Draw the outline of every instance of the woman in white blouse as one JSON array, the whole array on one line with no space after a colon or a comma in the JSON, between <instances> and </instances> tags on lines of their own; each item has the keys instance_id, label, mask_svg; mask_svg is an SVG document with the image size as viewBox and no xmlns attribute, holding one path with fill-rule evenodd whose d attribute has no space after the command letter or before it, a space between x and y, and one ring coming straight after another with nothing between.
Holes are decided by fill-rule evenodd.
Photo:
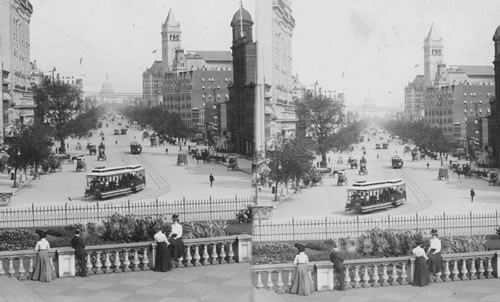
<instances>
[{"instance_id":1,"label":"woman in white blouse","mask_svg":"<svg viewBox=\"0 0 500 302\"><path fill-rule=\"evenodd\" d=\"M428 285L430 282L430 276L429 271L427 265L427 260L428 258L425 251L422 247L422 243L417 240L416 245L417 246L413 249L412 253L416 259L414 264L413 285L416 286L420 286L422 287Z\"/></svg>"},{"instance_id":2,"label":"woman in white blouse","mask_svg":"<svg viewBox=\"0 0 500 302\"><path fill-rule=\"evenodd\" d=\"M49 282L55 279L56 276L54 267L48 253L50 246L49 242L46 239L46 233L42 231L38 230L37 232L40 238L35 247L35 251L38 252L34 268L31 278L33 280L44 282Z\"/></svg>"},{"instance_id":3,"label":"woman in white blouse","mask_svg":"<svg viewBox=\"0 0 500 302\"><path fill-rule=\"evenodd\" d=\"M179 220L179 215L175 214L171 217L173 222L171 226L171 231L168 237L170 241L171 245L171 256L172 260L182 261L182 260L184 256L184 243L182 238L183 234L182 225L180 225Z\"/></svg>"},{"instance_id":4,"label":"woman in white blouse","mask_svg":"<svg viewBox=\"0 0 500 302\"><path fill-rule=\"evenodd\" d=\"M438 240L438 234L436 229L431 229L432 238L430 239L430 243L427 255L428 255L429 259L429 272L434 275L442 271L442 265L441 246L441 242L439 238Z\"/></svg>"},{"instance_id":5,"label":"woman in white blouse","mask_svg":"<svg viewBox=\"0 0 500 302\"><path fill-rule=\"evenodd\" d=\"M169 242L166 235L165 235L160 227L155 235L154 234L154 239L156 243L156 252L154 270L158 272L163 272L170 271L172 266L169 249Z\"/></svg>"},{"instance_id":6,"label":"woman in white blouse","mask_svg":"<svg viewBox=\"0 0 500 302\"><path fill-rule=\"evenodd\" d=\"M299 253L296 255L293 262L296 266L295 274L293 280L293 282L288 292L294 294L305 296L312 294L313 290L313 284L307 268L309 261L308 257L305 253L305 246L297 243L295 246L298 250Z\"/></svg>"}]
</instances>

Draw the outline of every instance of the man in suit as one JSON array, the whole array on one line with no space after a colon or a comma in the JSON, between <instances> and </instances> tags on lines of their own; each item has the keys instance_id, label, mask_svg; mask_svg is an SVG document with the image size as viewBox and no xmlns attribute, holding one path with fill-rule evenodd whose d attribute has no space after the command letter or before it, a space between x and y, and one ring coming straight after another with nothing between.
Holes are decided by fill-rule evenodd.
<instances>
[{"instance_id":1,"label":"man in suit","mask_svg":"<svg viewBox=\"0 0 500 302\"><path fill-rule=\"evenodd\" d=\"M81 230L79 229L75 229L75 235L72 239L71 244L72 246L75 250L75 256L77 263L77 268L79 265L80 269L80 273L79 275L83 277L87 277L86 256L85 247L85 243L83 239L81 237ZM78 271L77 274L78 276Z\"/></svg>"},{"instance_id":2,"label":"man in suit","mask_svg":"<svg viewBox=\"0 0 500 302\"><path fill-rule=\"evenodd\" d=\"M337 252L339 251L338 246L335 246L332 250L330 254L330 260L332 261L334 265L334 269L338 276L339 282L339 287L336 289L343 291L345 290L345 268L343 264L344 260L343 257Z\"/></svg>"}]
</instances>

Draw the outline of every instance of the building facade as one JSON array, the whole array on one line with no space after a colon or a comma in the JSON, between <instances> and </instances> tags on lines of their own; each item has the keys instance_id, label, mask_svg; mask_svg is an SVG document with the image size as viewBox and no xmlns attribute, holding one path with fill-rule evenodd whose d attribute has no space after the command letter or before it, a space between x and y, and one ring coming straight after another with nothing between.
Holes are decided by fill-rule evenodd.
<instances>
[{"instance_id":1,"label":"building facade","mask_svg":"<svg viewBox=\"0 0 500 302\"><path fill-rule=\"evenodd\" d=\"M233 82L229 87L229 100L227 108L228 120L228 127L234 152L249 156L253 156L255 147L254 135L255 131L255 95L257 79L257 49L256 44L253 40L252 29L254 23L249 12L241 7L234 15L231 24L233 35L233 39L232 48L234 77Z\"/></svg>"},{"instance_id":2,"label":"building facade","mask_svg":"<svg viewBox=\"0 0 500 302\"><path fill-rule=\"evenodd\" d=\"M499 102L500 94L500 26L498 26L496 30L493 38L494 44L494 62L493 60L495 75L494 79L495 81L495 96L490 100L491 108L491 113L489 127L489 133L493 134L491 135L489 140L490 144L490 151L495 159L496 167L500 167L500 100Z\"/></svg>"},{"instance_id":3,"label":"building facade","mask_svg":"<svg viewBox=\"0 0 500 302\"><path fill-rule=\"evenodd\" d=\"M424 84L425 83L423 75L417 75L415 79L405 87L405 97L404 116L407 121L414 122L423 119L425 114L424 109L424 104L425 98L426 88Z\"/></svg>"},{"instance_id":4,"label":"building facade","mask_svg":"<svg viewBox=\"0 0 500 302\"><path fill-rule=\"evenodd\" d=\"M3 75L6 75L2 96L3 108L7 108L7 112L2 115L6 118L3 120L4 136L12 136L20 125L33 122L35 106L30 82L31 80L30 73L30 21L33 10L31 3L27 0L8 0L0 2L0 32L2 60L3 62Z\"/></svg>"}]
</instances>

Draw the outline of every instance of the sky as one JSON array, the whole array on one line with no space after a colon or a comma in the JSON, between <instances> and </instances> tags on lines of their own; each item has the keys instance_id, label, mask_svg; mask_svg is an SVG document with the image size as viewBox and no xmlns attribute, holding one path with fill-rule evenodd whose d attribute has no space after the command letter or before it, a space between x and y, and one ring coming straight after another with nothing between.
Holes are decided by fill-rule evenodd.
<instances>
[{"instance_id":1,"label":"sky","mask_svg":"<svg viewBox=\"0 0 500 302\"><path fill-rule=\"evenodd\" d=\"M493 35L500 22L500 0L292 0L292 13L297 23L293 33L292 56L293 74L298 74L300 80L310 88L317 81L319 86L326 90L345 91L348 105L354 108L363 104L367 99L379 107L388 109L401 107L404 99L404 87L419 74L423 74L423 42L432 24L444 40L444 62L453 65L491 65L493 60ZM35 60L41 69L47 71L55 67L58 72L85 72L88 92L98 92L107 74L116 91L125 95L142 94L142 73L156 60L161 60L161 25L165 20L170 7L182 27L182 43L186 50L231 50L231 32L230 21L240 5L238 0L30 0L34 7L31 23L31 61ZM243 0L243 5L252 15L255 21L255 1L269 0Z\"/></svg>"}]
</instances>

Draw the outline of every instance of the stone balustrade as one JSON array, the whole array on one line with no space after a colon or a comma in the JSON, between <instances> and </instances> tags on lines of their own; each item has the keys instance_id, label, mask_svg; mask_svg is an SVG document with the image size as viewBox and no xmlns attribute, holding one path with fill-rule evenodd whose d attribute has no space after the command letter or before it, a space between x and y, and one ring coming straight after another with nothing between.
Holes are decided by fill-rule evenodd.
<instances>
[{"instance_id":1,"label":"stone balustrade","mask_svg":"<svg viewBox=\"0 0 500 302\"><path fill-rule=\"evenodd\" d=\"M90 274L103 274L147 270L154 269L156 249L156 243L146 242L136 243L116 244L92 246L86 247L87 257L87 269ZM191 239L185 239L185 250L184 257L172 261L176 267L185 267L236 263L251 261L251 236L247 235L232 236ZM33 267L37 254L34 250L26 251L0 252L0 276L5 275L22 279L27 278L33 271ZM49 253L58 277L64 277L75 276L75 262L74 251L71 247L52 248Z\"/></svg>"},{"instance_id":2,"label":"stone balustrade","mask_svg":"<svg viewBox=\"0 0 500 302\"><path fill-rule=\"evenodd\" d=\"M345 289L387 286L398 286L412 284L415 258L411 257L393 257L389 258L345 260ZM449 254L443 255L443 272L431 280L435 282L447 282L461 280L468 280L488 278L498 278L500 272L499 268L498 251L487 251L483 252ZM258 289L264 288L284 292L291 286L296 267L291 263L289 264L255 265L251 267L253 285ZM308 269L316 291L334 290L335 286L339 285L331 261L318 261L309 264Z\"/></svg>"}]
</instances>

